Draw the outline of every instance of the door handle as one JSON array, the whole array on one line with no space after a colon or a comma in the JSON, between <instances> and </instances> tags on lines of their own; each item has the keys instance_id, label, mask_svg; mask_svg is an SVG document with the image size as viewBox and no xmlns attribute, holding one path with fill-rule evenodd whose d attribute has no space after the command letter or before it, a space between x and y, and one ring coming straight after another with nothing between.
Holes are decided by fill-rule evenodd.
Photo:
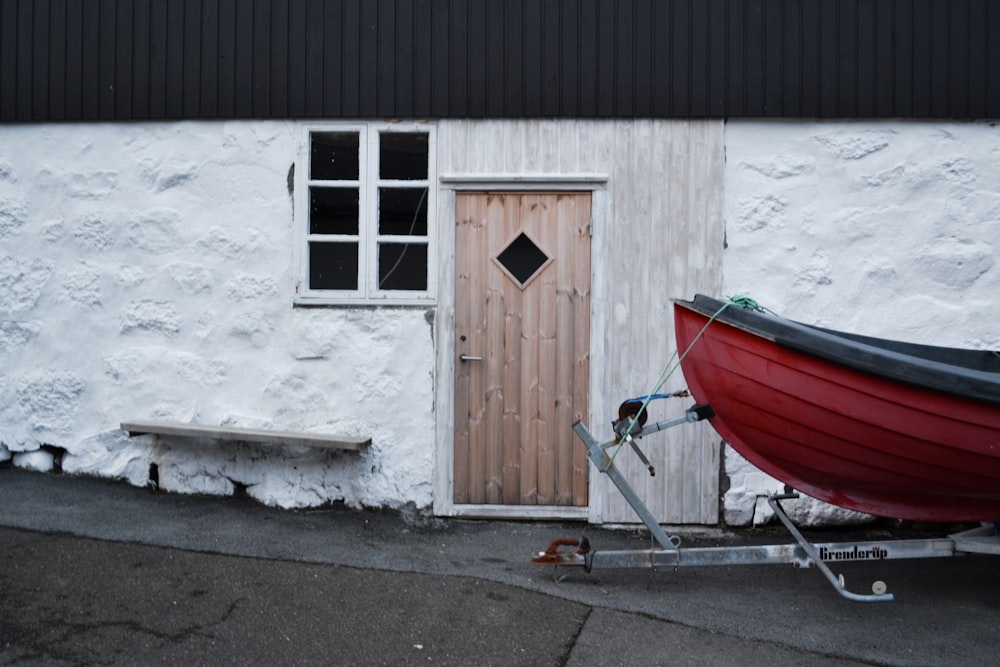
<instances>
[{"instance_id":1,"label":"door handle","mask_svg":"<svg viewBox=\"0 0 1000 667\"><path fill-rule=\"evenodd\" d=\"M473 356L467 355L463 353L459 357L460 361L482 361L482 356Z\"/></svg>"}]
</instances>

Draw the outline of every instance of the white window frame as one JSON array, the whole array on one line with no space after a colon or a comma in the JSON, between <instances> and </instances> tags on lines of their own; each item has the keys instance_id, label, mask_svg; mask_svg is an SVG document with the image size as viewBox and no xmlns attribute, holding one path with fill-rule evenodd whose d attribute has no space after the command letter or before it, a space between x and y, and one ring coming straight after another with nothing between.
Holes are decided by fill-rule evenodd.
<instances>
[{"instance_id":1,"label":"white window frame","mask_svg":"<svg viewBox=\"0 0 1000 667\"><path fill-rule=\"evenodd\" d=\"M295 165L293 207L295 283L294 288L294 303L305 305L432 305L436 300L437 255L436 126L420 122L326 122L302 124L300 132L298 158ZM315 182L310 179L311 135L324 132L349 133L357 132L359 137L359 230L358 289L354 291L311 289L309 285L309 241L317 238L309 233L310 187ZM427 235L427 285L424 291L396 290L379 290L378 285L378 250L381 243L397 241L411 243L422 238L378 234L379 187L393 186L426 187ZM428 137L428 163L426 180L383 180L379 178L379 137L386 133L426 133ZM353 241L354 237L324 235L324 239ZM344 181L340 184L348 186L356 183Z\"/></svg>"}]
</instances>

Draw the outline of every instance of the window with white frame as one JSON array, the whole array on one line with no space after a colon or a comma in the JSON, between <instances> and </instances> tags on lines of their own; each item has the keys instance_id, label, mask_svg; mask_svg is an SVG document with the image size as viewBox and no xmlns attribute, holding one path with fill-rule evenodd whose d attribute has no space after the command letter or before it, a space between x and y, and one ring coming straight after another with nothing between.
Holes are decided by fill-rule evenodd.
<instances>
[{"instance_id":1,"label":"window with white frame","mask_svg":"<svg viewBox=\"0 0 1000 667\"><path fill-rule=\"evenodd\" d=\"M434 260L434 238L430 213L434 208L433 172L434 166L434 135L432 126L417 124L312 125L304 128L304 147L297 169L295 220L299 234L299 276L296 293L298 301L312 303L425 303L433 298Z\"/></svg>"}]
</instances>

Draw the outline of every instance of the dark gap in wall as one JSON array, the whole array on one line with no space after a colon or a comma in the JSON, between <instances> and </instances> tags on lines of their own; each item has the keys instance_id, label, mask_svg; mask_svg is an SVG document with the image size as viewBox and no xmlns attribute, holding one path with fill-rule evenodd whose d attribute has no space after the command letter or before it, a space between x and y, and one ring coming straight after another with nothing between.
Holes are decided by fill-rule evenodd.
<instances>
[{"instance_id":1,"label":"dark gap in wall","mask_svg":"<svg viewBox=\"0 0 1000 667\"><path fill-rule=\"evenodd\" d=\"M57 474L62 473L62 460L66 453L66 449L58 446L43 443L39 449L46 452L53 456L53 468L51 472Z\"/></svg>"},{"instance_id":2,"label":"dark gap in wall","mask_svg":"<svg viewBox=\"0 0 1000 667\"><path fill-rule=\"evenodd\" d=\"M233 490L232 497L242 499L248 498L248 485L240 482L231 478L228 478L233 486Z\"/></svg>"}]
</instances>

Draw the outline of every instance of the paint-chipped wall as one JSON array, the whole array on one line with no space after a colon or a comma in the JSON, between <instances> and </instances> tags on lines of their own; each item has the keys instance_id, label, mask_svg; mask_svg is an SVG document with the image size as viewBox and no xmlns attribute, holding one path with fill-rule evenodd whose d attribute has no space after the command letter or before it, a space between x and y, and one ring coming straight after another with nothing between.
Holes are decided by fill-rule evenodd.
<instances>
[{"instance_id":1,"label":"paint-chipped wall","mask_svg":"<svg viewBox=\"0 0 1000 667\"><path fill-rule=\"evenodd\" d=\"M1000 129L989 123L914 122L820 123L735 121L727 123L724 281L726 295L745 294L782 315L811 324L887 338L978 349L1000 349L1000 320L997 316L1000 270L995 257L1000 245ZM767 517L770 509L756 501L756 494L781 488L779 483L758 471L728 448L724 462L731 486L725 497L725 520L731 524L744 524ZM827 523L858 518L814 503L800 503L802 521Z\"/></svg>"},{"instance_id":2,"label":"paint-chipped wall","mask_svg":"<svg viewBox=\"0 0 1000 667\"><path fill-rule=\"evenodd\" d=\"M354 505L430 506L433 451L433 313L423 309L292 308L292 202L287 177L298 150L294 124L279 122L5 126L0 133L0 458L25 467L121 477L136 485L147 484L153 463L161 489L190 493L231 493L238 488L268 504L296 507L342 500ZM373 437L373 446L364 453L328 453L311 449L125 436L117 426L128 419L152 419Z\"/></svg>"}]
</instances>

